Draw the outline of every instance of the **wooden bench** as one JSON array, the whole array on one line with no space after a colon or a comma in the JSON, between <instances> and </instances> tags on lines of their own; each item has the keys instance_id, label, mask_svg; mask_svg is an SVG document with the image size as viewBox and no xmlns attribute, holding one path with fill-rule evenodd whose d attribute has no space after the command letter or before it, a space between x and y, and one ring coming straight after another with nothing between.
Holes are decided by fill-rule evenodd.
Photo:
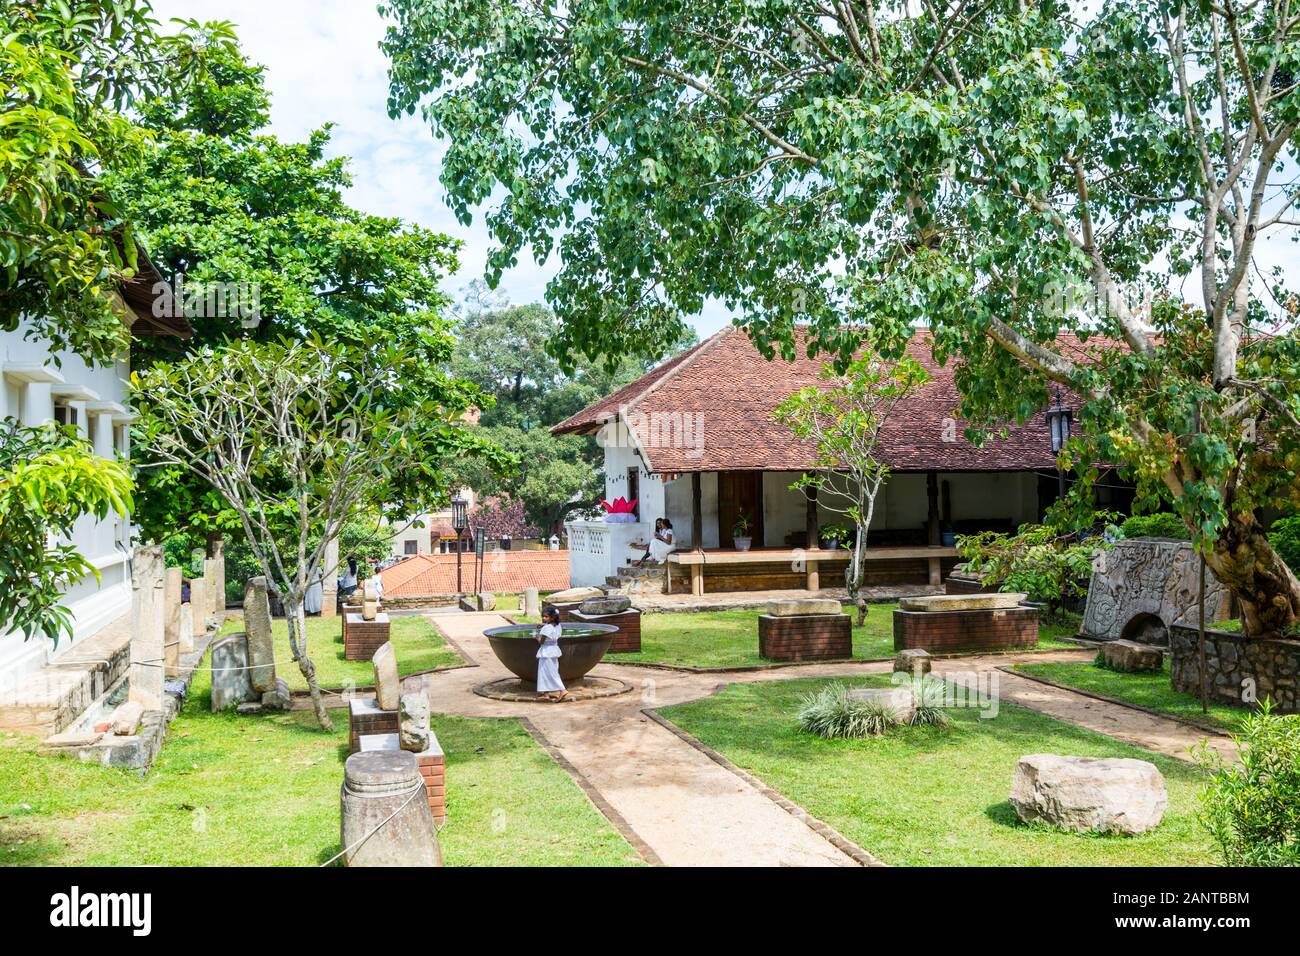
<instances>
[{"instance_id":1,"label":"wooden bench","mask_svg":"<svg viewBox=\"0 0 1300 956\"><path fill-rule=\"evenodd\" d=\"M704 571L706 566L717 567L786 563L792 566L802 564L807 590L814 591L820 590L820 565L824 562L845 562L851 558L851 552L846 549L815 549L765 549L742 552L729 550L681 551L670 553L667 559L669 563L689 568L691 576L691 593L698 596L704 594ZM926 560L928 564L929 583L936 586L942 583L942 560L958 558L957 548L946 546L916 546L910 547L867 548L864 561Z\"/></svg>"}]
</instances>

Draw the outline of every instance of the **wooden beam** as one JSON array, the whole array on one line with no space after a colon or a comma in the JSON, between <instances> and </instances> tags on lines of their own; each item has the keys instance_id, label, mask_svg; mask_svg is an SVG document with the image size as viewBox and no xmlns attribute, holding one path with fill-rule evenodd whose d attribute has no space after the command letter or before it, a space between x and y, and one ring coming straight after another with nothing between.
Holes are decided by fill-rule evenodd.
<instances>
[{"instance_id":1,"label":"wooden beam","mask_svg":"<svg viewBox=\"0 0 1300 956\"><path fill-rule=\"evenodd\" d=\"M929 471L926 478L927 482L928 516L927 520L928 538L929 545L936 546L941 543L941 529L939 503L939 490L937 472Z\"/></svg>"},{"instance_id":2,"label":"wooden beam","mask_svg":"<svg viewBox=\"0 0 1300 956\"><path fill-rule=\"evenodd\" d=\"M807 538L806 545L809 549L819 547L819 526L817 496L817 487L810 487L805 490L806 498L806 534Z\"/></svg>"},{"instance_id":3,"label":"wooden beam","mask_svg":"<svg viewBox=\"0 0 1300 956\"><path fill-rule=\"evenodd\" d=\"M702 551L702 505L701 472L692 472L691 476L692 504L692 525L691 546L694 551Z\"/></svg>"}]
</instances>

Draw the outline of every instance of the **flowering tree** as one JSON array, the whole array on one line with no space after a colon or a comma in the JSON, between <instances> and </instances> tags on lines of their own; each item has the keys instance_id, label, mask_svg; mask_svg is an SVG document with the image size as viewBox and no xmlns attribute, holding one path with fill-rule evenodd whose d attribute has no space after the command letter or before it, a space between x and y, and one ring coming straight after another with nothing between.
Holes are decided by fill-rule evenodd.
<instances>
[{"instance_id":1,"label":"flowering tree","mask_svg":"<svg viewBox=\"0 0 1300 956\"><path fill-rule=\"evenodd\" d=\"M891 471L877 453L882 430L899 401L928 382L930 374L910 356L889 364L874 356L855 358L842 373L824 364L821 375L827 385L803 387L779 404L773 414L777 421L790 427L797 438L816 444L815 466L801 477L791 488L816 491L819 505L846 516L856 528L852 557L846 570L846 586L857 607L859 626L866 618L866 602L861 590L864 581L865 547L878 492Z\"/></svg>"},{"instance_id":2,"label":"flowering tree","mask_svg":"<svg viewBox=\"0 0 1300 956\"><path fill-rule=\"evenodd\" d=\"M274 343L239 340L218 348L207 347L176 363L161 363L133 377L133 391L142 416L137 426L152 464L180 466L212 486L233 511L261 571L278 588L285 608L291 651L309 687L320 726L333 729L320 695L305 628L303 598L312 580L337 571L325 565L326 547L352 518L387 507L399 497L412 514L433 509L447 492L438 465L443 458L480 448L481 443L459 419L462 409L411 395L408 374L413 358L386 345L364 349L327 345L321 341Z\"/></svg>"}]
</instances>

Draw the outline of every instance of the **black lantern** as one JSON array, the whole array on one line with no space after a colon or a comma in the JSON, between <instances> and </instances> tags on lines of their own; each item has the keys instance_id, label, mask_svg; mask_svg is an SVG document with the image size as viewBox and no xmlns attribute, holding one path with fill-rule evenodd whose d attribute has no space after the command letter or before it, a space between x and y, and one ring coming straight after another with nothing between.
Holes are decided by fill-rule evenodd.
<instances>
[{"instance_id":1,"label":"black lantern","mask_svg":"<svg viewBox=\"0 0 1300 956\"><path fill-rule=\"evenodd\" d=\"M468 526L467 513L467 501L458 493L451 499L452 519L452 525L456 533L457 573L457 588L458 594L463 593L462 582L461 557L463 550L463 540L465 531Z\"/></svg>"},{"instance_id":2,"label":"black lantern","mask_svg":"<svg viewBox=\"0 0 1300 956\"><path fill-rule=\"evenodd\" d=\"M1055 400L1046 413L1046 421L1049 429L1051 446L1054 454L1059 454L1070 438L1072 415L1072 409L1063 403L1059 385L1055 392ZM1065 495L1065 475L1058 462L1058 497L1063 499Z\"/></svg>"}]
</instances>

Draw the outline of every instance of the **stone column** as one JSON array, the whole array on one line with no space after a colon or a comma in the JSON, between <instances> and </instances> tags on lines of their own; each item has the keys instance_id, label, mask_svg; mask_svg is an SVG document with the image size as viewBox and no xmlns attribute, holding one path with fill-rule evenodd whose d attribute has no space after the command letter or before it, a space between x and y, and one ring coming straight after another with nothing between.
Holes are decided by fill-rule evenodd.
<instances>
[{"instance_id":1,"label":"stone column","mask_svg":"<svg viewBox=\"0 0 1300 956\"><path fill-rule=\"evenodd\" d=\"M224 620L226 605L226 573L224 553L224 539L218 538L209 542L209 556L213 562L214 572L213 596L214 613L220 622Z\"/></svg>"},{"instance_id":2,"label":"stone column","mask_svg":"<svg viewBox=\"0 0 1300 956\"><path fill-rule=\"evenodd\" d=\"M164 577L164 641L168 677L178 676L180 655L185 652L181 639L181 595L182 573L179 567L165 568Z\"/></svg>"},{"instance_id":3,"label":"stone column","mask_svg":"<svg viewBox=\"0 0 1300 956\"><path fill-rule=\"evenodd\" d=\"M539 590L536 588L526 588L523 593L523 599L522 603L524 614L528 616L538 616L540 613L540 607Z\"/></svg>"},{"instance_id":4,"label":"stone column","mask_svg":"<svg viewBox=\"0 0 1300 956\"><path fill-rule=\"evenodd\" d=\"M345 763L345 777L341 792L341 842L344 848L344 864L350 867L425 867L442 865L437 833L427 799L421 799L424 786L415 754L402 750L361 752L350 756Z\"/></svg>"},{"instance_id":5,"label":"stone column","mask_svg":"<svg viewBox=\"0 0 1300 956\"><path fill-rule=\"evenodd\" d=\"M195 634L205 633L208 627L207 619L209 614L211 604L205 579L200 576L190 579L190 605L192 616L192 627Z\"/></svg>"},{"instance_id":6,"label":"stone column","mask_svg":"<svg viewBox=\"0 0 1300 956\"><path fill-rule=\"evenodd\" d=\"M134 555L132 574L133 597L130 654L129 700L142 706L146 711L161 710L164 678L165 585L163 552L160 544L137 548Z\"/></svg>"},{"instance_id":7,"label":"stone column","mask_svg":"<svg viewBox=\"0 0 1300 956\"><path fill-rule=\"evenodd\" d=\"M216 562L211 559L204 559L203 567L204 591L206 600L202 610L205 623L211 624L217 620L219 606L224 612L224 599L219 597L216 592Z\"/></svg>"},{"instance_id":8,"label":"stone column","mask_svg":"<svg viewBox=\"0 0 1300 956\"><path fill-rule=\"evenodd\" d=\"M334 617L337 613L339 548L337 539L332 539L326 543L321 571L323 575L322 584L323 591L321 617Z\"/></svg>"},{"instance_id":9,"label":"stone column","mask_svg":"<svg viewBox=\"0 0 1300 956\"><path fill-rule=\"evenodd\" d=\"M187 602L180 606L179 621L179 648L181 654L193 653L195 649L194 638L194 628L193 605Z\"/></svg>"}]
</instances>

